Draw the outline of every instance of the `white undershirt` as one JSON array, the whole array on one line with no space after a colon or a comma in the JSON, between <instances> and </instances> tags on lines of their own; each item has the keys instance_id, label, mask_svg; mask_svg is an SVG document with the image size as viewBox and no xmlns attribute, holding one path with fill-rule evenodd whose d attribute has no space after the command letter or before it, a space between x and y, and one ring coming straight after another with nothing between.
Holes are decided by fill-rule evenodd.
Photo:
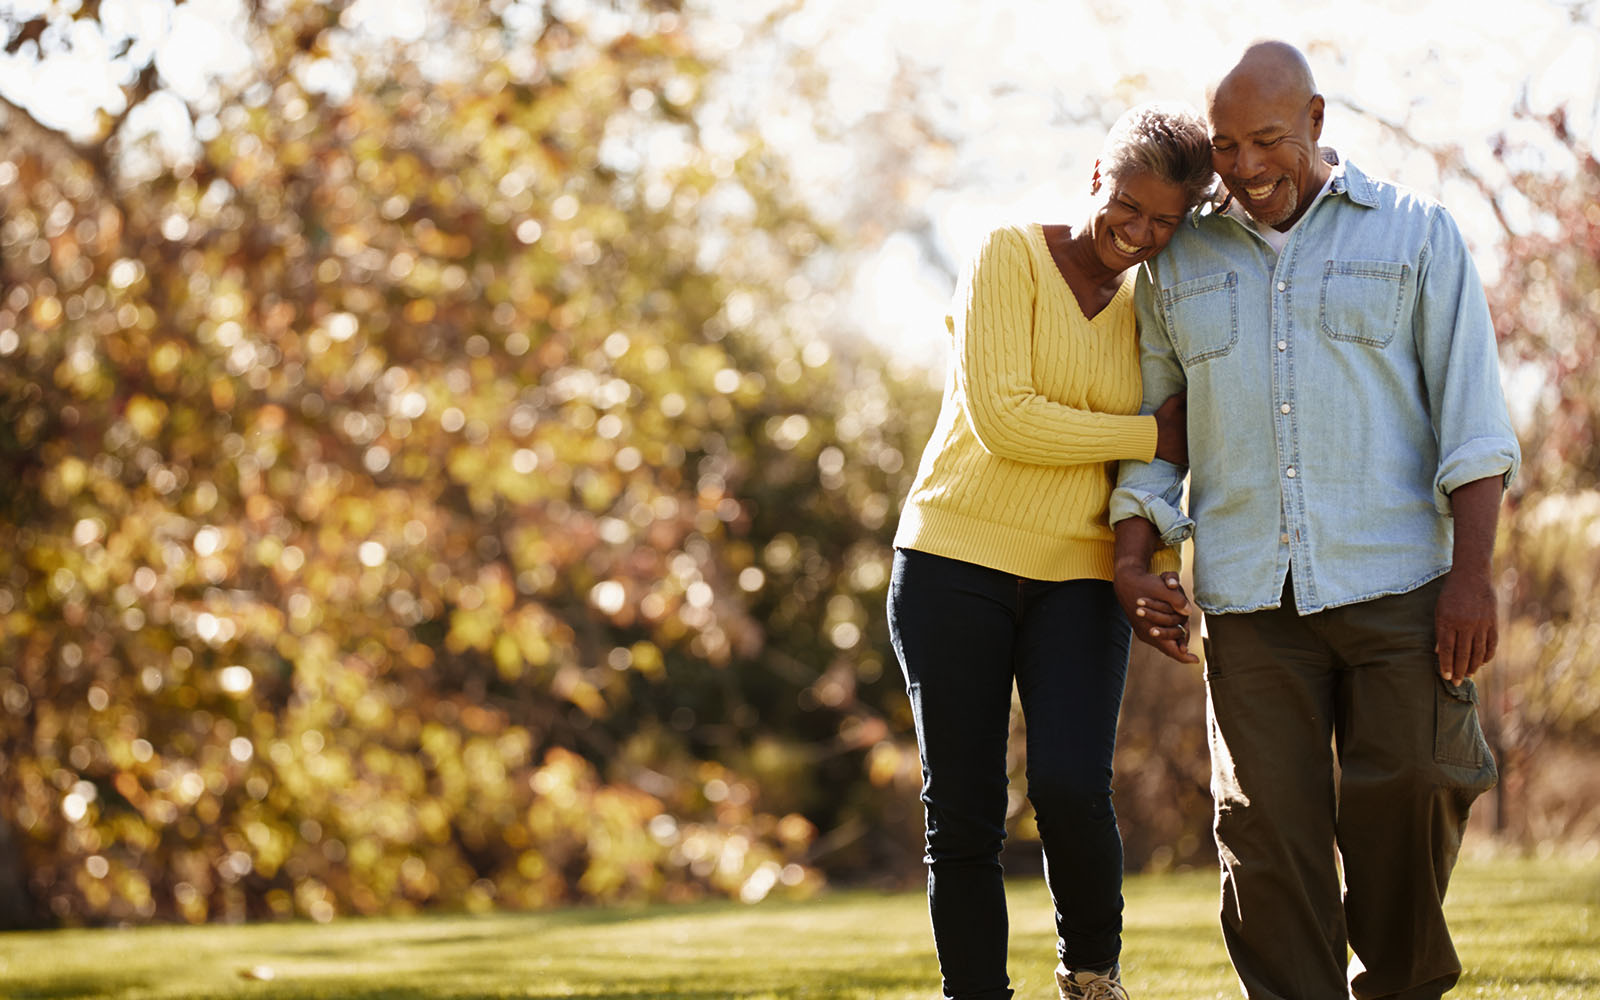
<instances>
[{"instance_id":1,"label":"white undershirt","mask_svg":"<svg viewBox=\"0 0 1600 1000\"><path fill-rule=\"evenodd\" d=\"M1309 213L1312 206L1329 192L1335 176L1342 173L1342 165L1332 165L1329 175L1321 189L1306 210L1289 230L1280 231L1271 226L1259 222L1246 211L1237 197L1232 199L1227 210L1229 214L1251 228L1265 239L1277 255L1281 253L1295 227L1299 225Z\"/></svg>"}]
</instances>

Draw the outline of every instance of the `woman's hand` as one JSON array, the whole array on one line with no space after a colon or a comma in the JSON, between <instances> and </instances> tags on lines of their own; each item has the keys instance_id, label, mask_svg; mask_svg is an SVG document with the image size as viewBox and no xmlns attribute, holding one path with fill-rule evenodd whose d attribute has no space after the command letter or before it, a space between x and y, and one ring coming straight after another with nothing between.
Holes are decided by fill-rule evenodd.
<instances>
[{"instance_id":1,"label":"woman's hand","mask_svg":"<svg viewBox=\"0 0 1600 1000\"><path fill-rule=\"evenodd\" d=\"M1129 620L1135 637L1155 648L1171 659L1185 663L1199 663L1199 658L1189 651L1190 637L1188 627L1190 606L1176 572L1150 573L1134 567L1119 566L1115 575L1114 588L1117 598Z\"/></svg>"},{"instance_id":2,"label":"woman's hand","mask_svg":"<svg viewBox=\"0 0 1600 1000\"><path fill-rule=\"evenodd\" d=\"M1158 436L1155 457L1175 465L1187 467L1187 431L1186 392L1178 392L1167 399L1152 413L1157 420Z\"/></svg>"}]
</instances>

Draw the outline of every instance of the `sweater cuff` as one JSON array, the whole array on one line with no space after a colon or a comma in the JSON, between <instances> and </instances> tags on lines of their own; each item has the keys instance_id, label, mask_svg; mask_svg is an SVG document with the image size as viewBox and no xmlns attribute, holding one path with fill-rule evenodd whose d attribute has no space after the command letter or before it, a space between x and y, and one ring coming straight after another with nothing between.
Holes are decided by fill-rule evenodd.
<instances>
[{"instance_id":1,"label":"sweater cuff","mask_svg":"<svg viewBox=\"0 0 1600 1000\"><path fill-rule=\"evenodd\" d=\"M1167 546L1159 549L1153 554L1150 563L1150 572L1158 574L1169 572L1181 573L1182 567L1181 551L1175 546Z\"/></svg>"},{"instance_id":2,"label":"sweater cuff","mask_svg":"<svg viewBox=\"0 0 1600 1000\"><path fill-rule=\"evenodd\" d=\"M1158 440L1158 426L1154 415L1141 415L1135 418L1138 422L1137 436L1135 439L1137 451L1131 456L1136 461L1149 462L1154 459Z\"/></svg>"}]
</instances>

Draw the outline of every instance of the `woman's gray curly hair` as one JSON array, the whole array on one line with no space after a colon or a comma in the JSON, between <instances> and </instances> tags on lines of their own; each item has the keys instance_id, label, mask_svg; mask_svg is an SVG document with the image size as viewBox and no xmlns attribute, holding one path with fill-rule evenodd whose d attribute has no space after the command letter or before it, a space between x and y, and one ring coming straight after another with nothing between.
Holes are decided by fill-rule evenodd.
<instances>
[{"instance_id":1,"label":"woman's gray curly hair","mask_svg":"<svg viewBox=\"0 0 1600 1000\"><path fill-rule=\"evenodd\" d=\"M1144 172L1183 188L1188 208L1196 206L1212 192L1215 184L1208 127L1198 112L1183 102L1152 102L1133 107L1120 116L1110 128L1102 148L1099 169L1103 178L1125 177L1134 172Z\"/></svg>"}]
</instances>

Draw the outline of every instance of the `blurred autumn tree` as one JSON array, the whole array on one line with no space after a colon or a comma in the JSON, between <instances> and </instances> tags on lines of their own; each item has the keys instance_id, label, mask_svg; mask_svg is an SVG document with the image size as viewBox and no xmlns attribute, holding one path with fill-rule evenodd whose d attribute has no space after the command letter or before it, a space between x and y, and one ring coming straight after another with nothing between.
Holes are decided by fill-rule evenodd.
<instances>
[{"instance_id":1,"label":"blurred autumn tree","mask_svg":"<svg viewBox=\"0 0 1600 1000\"><path fill-rule=\"evenodd\" d=\"M4 924L306 916L724 893L748 900L815 887L823 876L914 875L920 870L916 747L882 615L892 525L938 401L924 383L831 329L843 259L730 94L747 84L677 0L430 2L429 28L410 41L365 32L353 2L250 0L237 29L249 58L205 96L185 100L93 0L38 1L24 18L0 3L8 52L43 62L98 36L124 90L87 136L63 132L0 100L0 921ZM1532 163L1510 141L1500 152L1542 225L1510 238L1495 313L1513 371L1545 388L1523 425L1528 462L1502 522L1508 632L1485 689L1506 778L1496 819L1509 833L1540 840L1600 797L1580 766L1531 790L1556 753L1593 761L1600 626L1580 597L1600 586L1596 432L1600 180L1588 145L1558 117L1545 122L1570 164ZM1197 675L1137 654L1116 765L1130 866L1202 863L1209 855L1202 689ZM947 180L951 142L910 99L841 137L872 157L849 210L860 239L903 228L933 241L917 197ZM1012 827L1024 843L1031 832L1018 754ZM802 51L792 71L798 101L821 86ZM177 115L188 149L148 124Z\"/></svg>"},{"instance_id":2,"label":"blurred autumn tree","mask_svg":"<svg viewBox=\"0 0 1600 1000\"><path fill-rule=\"evenodd\" d=\"M420 42L374 40L354 28L349 2L249 3L243 30L253 61L204 100L184 104L150 58L83 1L7 22L10 52L50 59L95 28L126 78L125 99L83 140L4 102L0 249L0 839L10 923L233 919L729 893L749 901L883 862L917 825L915 755L881 616L894 512L937 400L860 346L846 351L824 337L829 238L788 193L782 166L715 98L724 81L674 0L591 5L440 0ZM195 144L181 156L127 127L132 111L161 102L187 112Z\"/></svg>"},{"instance_id":3,"label":"blurred autumn tree","mask_svg":"<svg viewBox=\"0 0 1600 1000\"><path fill-rule=\"evenodd\" d=\"M1494 152L1510 176L1511 188L1495 201L1522 198L1537 224L1507 234L1503 277L1490 298L1509 371L1522 387L1532 386L1528 418L1521 427L1524 464L1504 516L1500 540L1501 587L1509 621L1498 659L1485 679L1505 779L1498 793L1497 826L1523 842L1600 838L1600 775L1594 765L1600 753L1600 615L1588 599L1600 590L1600 164L1594 153L1597 136L1574 130L1563 108L1541 115L1525 109L1518 114L1520 130L1542 141L1544 156L1535 155L1531 139L1499 139Z\"/></svg>"}]
</instances>

